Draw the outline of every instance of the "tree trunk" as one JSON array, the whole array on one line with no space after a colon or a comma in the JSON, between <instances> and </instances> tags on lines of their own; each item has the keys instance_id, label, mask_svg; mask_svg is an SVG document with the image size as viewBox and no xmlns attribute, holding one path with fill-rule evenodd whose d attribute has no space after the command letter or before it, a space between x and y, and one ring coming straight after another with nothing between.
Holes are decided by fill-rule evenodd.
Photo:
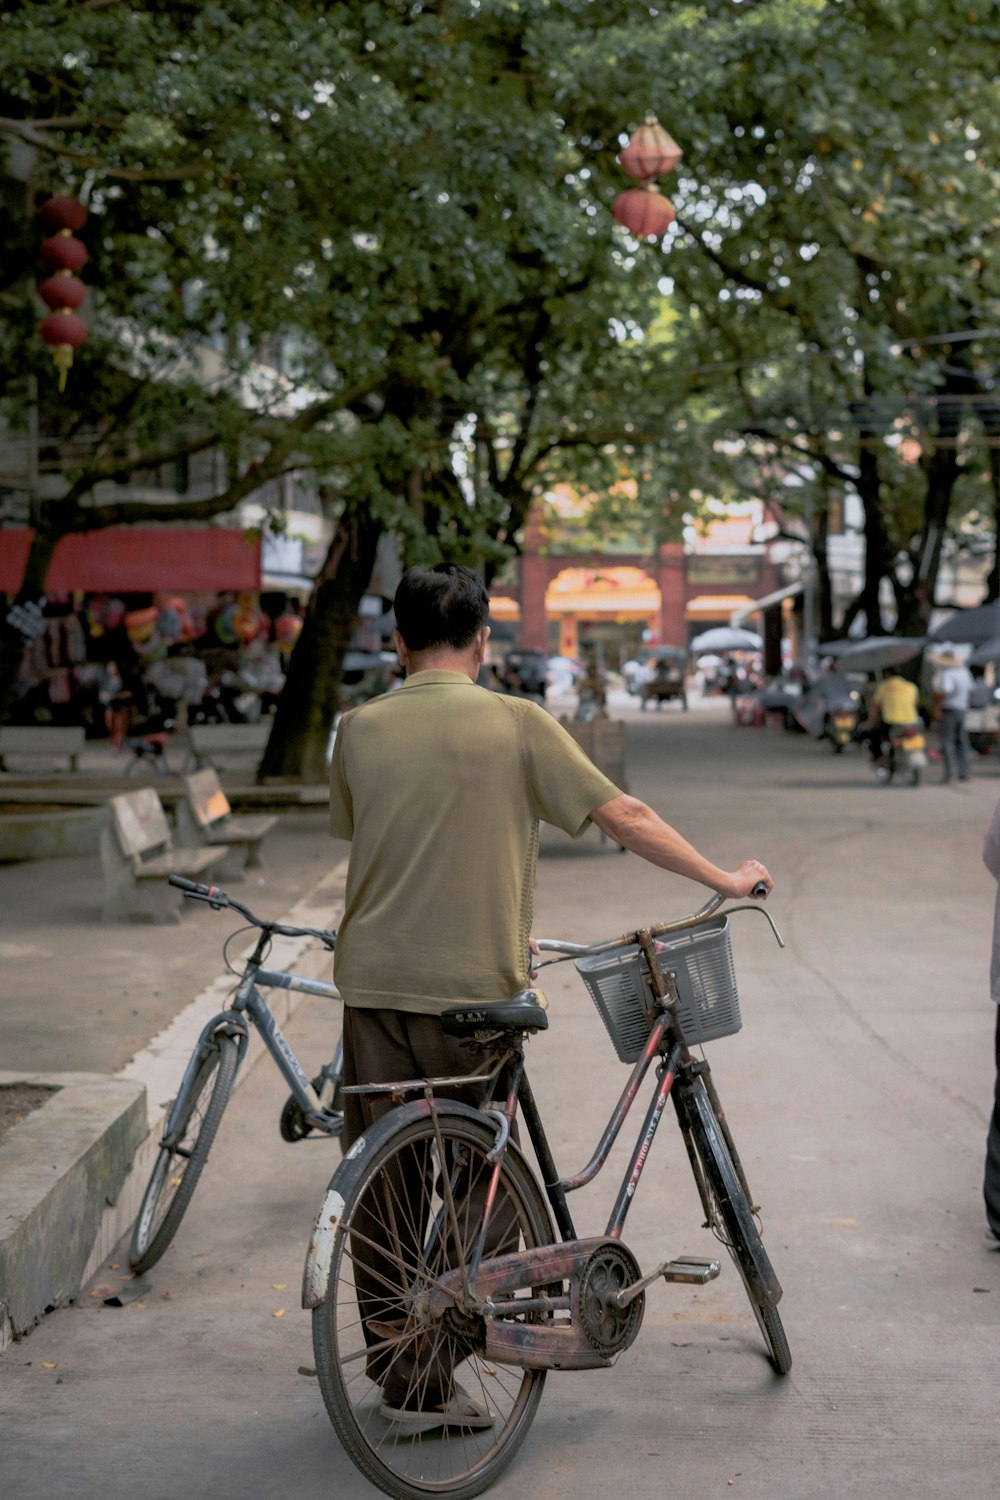
<instances>
[{"instance_id":1,"label":"tree trunk","mask_svg":"<svg viewBox=\"0 0 1000 1500\"><path fill-rule=\"evenodd\" d=\"M866 634L879 635L885 632L881 611L880 590L882 579L888 575L890 564L888 543L881 508L881 485L876 454L867 433L862 432L859 460L858 492L864 509L865 563L864 583L860 594L851 611L851 617L862 610L866 618ZM845 633L849 621L845 619Z\"/></svg>"},{"instance_id":2,"label":"tree trunk","mask_svg":"<svg viewBox=\"0 0 1000 1500\"><path fill-rule=\"evenodd\" d=\"M830 512L827 485L824 479L821 495L821 502L813 526L813 534L810 539L813 554L815 583L814 610L818 642L834 639L833 604L833 588L828 556Z\"/></svg>"},{"instance_id":3,"label":"tree trunk","mask_svg":"<svg viewBox=\"0 0 1000 1500\"><path fill-rule=\"evenodd\" d=\"M983 602L993 601L1000 597L1000 449L991 446L988 451L990 477L993 501L993 513L995 537L993 566L986 582L986 594Z\"/></svg>"},{"instance_id":4,"label":"tree trunk","mask_svg":"<svg viewBox=\"0 0 1000 1500\"><path fill-rule=\"evenodd\" d=\"M933 448L924 465L926 489L917 571L910 589L904 594L901 610L901 633L918 635L926 631L935 600L938 579L954 489L959 472L957 449L951 448Z\"/></svg>"},{"instance_id":5,"label":"tree trunk","mask_svg":"<svg viewBox=\"0 0 1000 1500\"><path fill-rule=\"evenodd\" d=\"M357 512L339 523L311 597L301 633L293 650L271 731L258 772L258 781L277 778L323 783L328 775L327 748L339 702L343 661L356 626L359 603L371 579L382 523L367 512Z\"/></svg>"}]
</instances>

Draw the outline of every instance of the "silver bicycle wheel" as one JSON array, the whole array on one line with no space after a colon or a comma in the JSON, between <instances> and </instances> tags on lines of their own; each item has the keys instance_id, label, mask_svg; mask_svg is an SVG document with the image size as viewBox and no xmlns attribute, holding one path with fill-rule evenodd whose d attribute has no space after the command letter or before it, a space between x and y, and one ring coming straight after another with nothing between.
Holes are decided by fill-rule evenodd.
<instances>
[{"instance_id":1,"label":"silver bicycle wheel","mask_svg":"<svg viewBox=\"0 0 1000 1500\"><path fill-rule=\"evenodd\" d=\"M169 1247L191 1199L230 1096L238 1062L238 1045L232 1037L222 1034L217 1037L190 1085L186 1098L180 1106L178 1123L170 1138L161 1145L134 1227L129 1254L130 1266L137 1275L149 1270Z\"/></svg>"},{"instance_id":2,"label":"silver bicycle wheel","mask_svg":"<svg viewBox=\"0 0 1000 1500\"><path fill-rule=\"evenodd\" d=\"M712 1216L708 1226L728 1251L739 1273L767 1348L771 1363L778 1374L787 1374L793 1362L781 1318L768 1287L777 1287L777 1281L761 1239L753 1213L733 1163L721 1127L701 1080L685 1095L685 1106L692 1139L703 1171L711 1202Z\"/></svg>"},{"instance_id":3,"label":"silver bicycle wheel","mask_svg":"<svg viewBox=\"0 0 1000 1500\"><path fill-rule=\"evenodd\" d=\"M462 1500L480 1493L504 1471L527 1434L541 1395L545 1372L500 1365L483 1357L483 1320L462 1315L453 1305L438 1313L429 1296L439 1276L467 1262L481 1225L483 1202L494 1168L487 1155L495 1143L495 1130L472 1117L441 1113L436 1122L426 1117L402 1125L355 1163L347 1161L334 1182L343 1187L344 1205L336 1229L326 1301L314 1311L314 1346L320 1386L332 1422L348 1454L366 1478L396 1500L445 1495ZM520 1156L510 1147L502 1157L486 1252L491 1257L552 1243L545 1201ZM451 1407L447 1423L435 1417L445 1402Z\"/></svg>"}]
</instances>

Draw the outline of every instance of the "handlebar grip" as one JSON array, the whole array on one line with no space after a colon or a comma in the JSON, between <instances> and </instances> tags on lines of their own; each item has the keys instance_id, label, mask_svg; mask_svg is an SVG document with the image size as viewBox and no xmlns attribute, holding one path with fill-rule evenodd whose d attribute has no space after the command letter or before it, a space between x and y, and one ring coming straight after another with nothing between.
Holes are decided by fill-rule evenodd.
<instances>
[{"instance_id":1,"label":"handlebar grip","mask_svg":"<svg viewBox=\"0 0 1000 1500\"><path fill-rule=\"evenodd\" d=\"M210 901L218 905L228 905L228 897L219 887L202 884L181 876L172 874L168 878L168 883L180 889L187 895L191 897Z\"/></svg>"},{"instance_id":2,"label":"handlebar grip","mask_svg":"<svg viewBox=\"0 0 1000 1500\"><path fill-rule=\"evenodd\" d=\"M768 893L768 888L762 880L754 886L750 893L751 899L765 899Z\"/></svg>"}]
</instances>

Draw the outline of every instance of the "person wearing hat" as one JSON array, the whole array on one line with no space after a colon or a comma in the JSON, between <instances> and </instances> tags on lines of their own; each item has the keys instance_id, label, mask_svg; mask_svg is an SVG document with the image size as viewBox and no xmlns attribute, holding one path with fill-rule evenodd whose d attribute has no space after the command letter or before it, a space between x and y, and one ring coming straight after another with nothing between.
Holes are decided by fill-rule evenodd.
<instances>
[{"instance_id":1,"label":"person wearing hat","mask_svg":"<svg viewBox=\"0 0 1000 1500\"><path fill-rule=\"evenodd\" d=\"M932 717L937 717L944 764L942 783L949 783L952 779L969 780L971 748L964 721L970 705L974 680L965 662L953 648L945 647L937 657L941 670L938 676L932 708Z\"/></svg>"}]
</instances>

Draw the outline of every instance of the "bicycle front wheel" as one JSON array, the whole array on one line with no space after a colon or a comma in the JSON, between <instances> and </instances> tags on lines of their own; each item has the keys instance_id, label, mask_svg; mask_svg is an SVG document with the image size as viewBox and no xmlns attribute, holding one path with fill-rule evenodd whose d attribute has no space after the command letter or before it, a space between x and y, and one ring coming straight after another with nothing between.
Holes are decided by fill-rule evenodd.
<instances>
[{"instance_id":1,"label":"bicycle front wheel","mask_svg":"<svg viewBox=\"0 0 1000 1500\"><path fill-rule=\"evenodd\" d=\"M710 1202L709 1227L728 1250L739 1272L775 1370L783 1376L791 1369L792 1359L781 1318L768 1293L768 1285L777 1285L771 1264L762 1242L751 1207L733 1162L721 1127L700 1078L685 1094L683 1107L691 1141L701 1167Z\"/></svg>"},{"instance_id":2,"label":"bicycle front wheel","mask_svg":"<svg viewBox=\"0 0 1000 1500\"><path fill-rule=\"evenodd\" d=\"M134 1227L129 1254L130 1266L137 1275L147 1271L158 1261L169 1246L186 1211L202 1171L231 1092L239 1059L238 1044L233 1038L222 1033L214 1039L179 1108L177 1125L169 1140L161 1145Z\"/></svg>"},{"instance_id":3,"label":"bicycle front wheel","mask_svg":"<svg viewBox=\"0 0 1000 1500\"><path fill-rule=\"evenodd\" d=\"M545 1372L500 1365L483 1357L484 1321L451 1305L439 1313L432 1305L430 1295L440 1275L468 1263L482 1225L483 1208L495 1167L486 1154L495 1146L495 1131L471 1116L445 1113L409 1121L375 1145L345 1182L344 1204L335 1233L327 1295L313 1315L314 1348L320 1386L330 1418L347 1453L367 1479L397 1500L446 1495L461 1500L480 1494L506 1468L526 1435L540 1400ZM521 1157L510 1147L503 1154L483 1255L503 1255L553 1242L545 1202ZM526 1322L543 1316L528 1310Z\"/></svg>"}]
</instances>

